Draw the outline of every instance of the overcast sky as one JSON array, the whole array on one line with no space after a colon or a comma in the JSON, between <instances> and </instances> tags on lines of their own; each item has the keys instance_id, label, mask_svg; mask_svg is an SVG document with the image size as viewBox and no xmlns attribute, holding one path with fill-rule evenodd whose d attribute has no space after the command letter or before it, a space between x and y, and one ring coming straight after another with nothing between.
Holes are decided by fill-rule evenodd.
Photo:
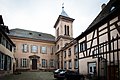
<instances>
[{"instance_id":1,"label":"overcast sky","mask_svg":"<svg viewBox=\"0 0 120 80\"><path fill-rule=\"evenodd\" d=\"M4 16L3 17L4 22L9 28L10 29L18 28L23 29L35 31L52 34L53 35L55 35L55 29L53 27L56 21L62 10L62 4L64 1L64 9L66 13L67 13L69 17L74 18L75 20L73 23L73 36L74 38L81 34L90 24L95 18L101 10L101 6L104 2L105 3L107 4L109 0L0 0L0 15Z\"/></svg>"}]
</instances>

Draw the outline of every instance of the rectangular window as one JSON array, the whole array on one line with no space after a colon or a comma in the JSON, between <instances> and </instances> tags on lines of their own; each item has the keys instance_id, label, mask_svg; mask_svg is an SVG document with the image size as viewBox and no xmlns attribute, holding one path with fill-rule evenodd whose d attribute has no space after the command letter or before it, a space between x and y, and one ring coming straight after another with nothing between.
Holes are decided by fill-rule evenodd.
<instances>
[{"instance_id":1,"label":"rectangular window","mask_svg":"<svg viewBox=\"0 0 120 80\"><path fill-rule=\"evenodd\" d=\"M69 69L72 69L72 63L70 59L69 62Z\"/></svg>"},{"instance_id":2,"label":"rectangular window","mask_svg":"<svg viewBox=\"0 0 120 80\"><path fill-rule=\"evenodd\" d=\"M2 37L1 41L2 45L6 46L6 41L4 37Z\"/></svg>"},{"instance_id":3,"label":"rectangular window","mask_svg":"<svg viewBox=\"0 0 120 80\"><path fill-rule=\"evenodd\" d=\"M12 53L12 45L10 45L10 50Z\"/></svg>"},{"instance_id":4,"label":"rectangular window","mask_svg":"<svg viewBox=\"0 0 120 80\"><path fill-rule=\"evenodd\" d=\"M67 34L69 37L69 26L67 26Z\"/></svg>"},{"instance_id":5,"label":"rectangular window","mask_svg":"<svg viewBox=\"0 0 120 80\"><path fill-rule=\"evenodd\" d=\"M41 53L47 53L47 47L41 47Z\"/></svg>"},{"instance_id":6,"label":"rectangular window","mask_svg":"<svg viewBox=\"0 0 120 80\"><path fill-rule=\"evenodd\" d=\"M86 50L86 45L85 41L84 41L80 43L80 51L82 51Z\"/></svg>"},{"instance_id":7,"label":"rectangular window","mask_svg":"<svg viewBox=\"0 0 120 80\"><path fill-rule=\"evenodd\" d=\"M66 69L66 61L64 61L64 69Z\"/></svg>"},{"instance_id":8,"label":"rectangular window","mask_svg":"<svg viewBox=\"0 0 120 80\"><path fill-rule=\"evenodd\" d=\"M47 67L47 60L43 59L42 60L42 67L45 67L43 68Z\"/></svg>"},{"instance_id":9,"label":"rectangular window","mask_svg":"<svg viewBox=\"0 0 120 80\"><path fill-rule=\"evenodd\" d=\"M4 66L5 62L4 64L5 60L5 55L4 55L0 53L0 70L4 70Z\"/></svg>"},{"instance_id":10,"label":"rectangular window","mask_svg":"<svg viewBox=\"0 0 120 80\"><path fill-rule=\"evenodd\" d=\"M52 58L50 61L50 67L54 67L54 60Z\"/></svg>"},{"instance_id":11,"label":"rectangular window","mask_svg":"<svg viewBox=\"0 0 120 80\"><path fill-rule=\"evenodd\" d=\"M0 33L0 45L1 43L2 35Z\"/></svg>"},{"instance_id":12,"label":"rectangular window","mask_svg":"<svg viewBox=\"0 0 120 80\"><path fill-rule=\"evenodd\" d=\"M28 45L27 44L23 44L22 47L22 51L26 53L27 51L28 53Z\"/></svg>"},{"instance_id":13,"label":"rectangular window","mask_svg":"<svg viewBox=\"0 0 120 80\"><path fill-rule=\"evenodd\" d=\"M71 48L69 48L68 52L68 56L71 56Z\"/></svg>"},{"instance_id":14,"label":"rectangular window","mask_svg":"<svg viewBox=\"0 0 120 80\"><path fill-rule=\"evenodd\" d=\"M65 32L65 36L67 34L67 30L66 25L64 26Z\"/></svg>"},{"instance_id":15,"label":"rectangular window","mask_svg":"<svg viewBox=\"0 0 120 80\"><path fill-rule=\"evenodd\" d=\"M57 38L59 35L59 27L57 30Z\"/></svg>"},{"instance_id":16,"label":"rectangular window","mask_svg":"<svg viewBox=\"0 0 120 80\"><path fill-rule=\"evenodd\" d=\"M77 69L78 67L78 60L76 58L74 61L74 68Z\"/></svg>"},{"instance_id":17,"label":"rectangular window","mask_svg":"<svg viewBox=\"0 0 120 80\"><path fill-rule=\"evenodd\" d=\"M66 58L66 51L64 51L64 58Z\"/></svg>"},{"instance_id":18,"label":"rectangular window","mask_svg":"<svg viewBox=\"0 0 120 80\"><path fill-rule=\"evenodd\" d=\"M7 70L11 70L11 59L8 55L7 60Z\"/></svg>"},{"instance_id":19,"label":"rectangular window","mask_svg":"<svg viewBox=\"0 0 120 80\"><path fill-rule=\"evenodd\" d=\"M54 53L54 48L55 47L51 46L51 53Z\"/></svg>"},{"instance_id":20,"label":"rectangular window","mask_svg":"<svg viewBox=\"0 0 120 80\"><path fill-rule=\"evenodd\" d=\"M96 62L89 62L88 65L88 72L89 74L93 74L96 73Z\"/></svg>"},{"instance_id":21,"label":"rectangular window","mask_svg":"<svg viewBox=\"0 0 120 80\"><path fill-rule=\"evenodd\" d=\"M10 50L12 53L12 46L6 39L6 48Z\"/></svg>"},{"instance_id":22,"label":"rectangular window","mask_svg":"<svg viewBox=\"0 0 120 80\"><path fill-rule=\"evenodd\" d=\"M92 52L94 58L99 56L97 55L98 53L98 48L94 48L94 50Z\"/></svg>"},{"instance_id":23,"label":"rectangular window","mask_svg":"<svg viewBox=\"0 0 120 80\"><path fill-rule=\"evenodd\" d=\"M33 53L37 53L38 51L38 46L32 45L31 48L31 52Z\"/></svg>"},{"instance_id":24,"label":"rectangular window","mask_svg":"<svg viewBox=\"0 0 120 80\"><path fill-rule=\"evenodd\" d=\"M18 58L15 58L16 63L16 67L18 67Z\"/></svg>"},{"instance_id":25,"label":"rectangular window","mask_svg":"<svg viewBox=\"0 0 120 80\"><path fill-rule=\"evenodd\" d=\"M76 44L74 47L74 52L75 54L78 53L78 46Z\"/></svg>"},{"instance_id":26,"label":"rectangular window","mask_svg":"<svg viewBox=\"0 0 120 80\"><path fill-rule=\"evenodd\" d=\"M22 58L21 61L21 67L26 68L28 64L28 60L26 58Z\"/></svg>"}]
</instances>

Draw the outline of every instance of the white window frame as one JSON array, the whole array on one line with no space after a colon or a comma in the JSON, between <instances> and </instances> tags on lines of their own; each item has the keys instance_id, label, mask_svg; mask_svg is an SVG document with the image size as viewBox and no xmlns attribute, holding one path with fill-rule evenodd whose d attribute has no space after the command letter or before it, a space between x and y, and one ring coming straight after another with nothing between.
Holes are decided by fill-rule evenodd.
<instances>
[{"instance_id":1,"label":"white window frame","mask_svg":"<svg viewBox=\"0 0 120 80\"><path fill-rule=\"evenodd\" d=\"M34 45L32 45L31 48L31 52L34 53L38 53L38 46Z\"/></svg>"},{"instance_id":2,"label":"white window frame","mask_svg":"<svg viewBox=\"0 0 120 80\"><path fill-rule=\"evenodd\" d=\"M78 59L74 59L74 68L77 69L78 67Z\"/></svg>"},{"instance_id":3,"label":"white window frame","mask_svg":"<svg viewBox=\"0 0 120 80\"><path fill-rule=\"evenodd\" d=\"M41 53L47 53L47 47L43 46L41 46Z\"/></svg>"},{"instance_id":4,"label":"white window frame","mask_svg":"<svg viewBox=\"0 0 120 80\"><path fill-rule=\"evenodd\" d=\"M26 68L28 65L28 61L27 63L28 60L26 58L22 58L21 61L21 67Z\"/></svg>"},{"instance_id":5,"label":"white window frame","mask_svg":"<svg viewBox=\"0 0 120 80\"><path fill-rule=\"evenodd\" d=\"M90 74L94 74L95 72L93 71L95 71L94 67L96 67L96 62L88 62L88 73Z\"/></svg>"},{"instance_id":6,"label":"white window frame","mask_svg":"<svg viewBox=\"0 0 120 80\"><path fill-rule=\"evenodd\" d=\"M43 68L47 67L47 60L46 59L42 59L42 67L45 67Z\"/></svg>"},{"instance_id":7,"label":"white window frame","mask_svg":"<svg viewBox=\"0 0 120 80\"><path fill-rule=\"evenodd\" d=\"M22 47L22 51L26 53L27 51L28 53L28 45L27 44L23 44Z\"/></svg>"}]
</instances>

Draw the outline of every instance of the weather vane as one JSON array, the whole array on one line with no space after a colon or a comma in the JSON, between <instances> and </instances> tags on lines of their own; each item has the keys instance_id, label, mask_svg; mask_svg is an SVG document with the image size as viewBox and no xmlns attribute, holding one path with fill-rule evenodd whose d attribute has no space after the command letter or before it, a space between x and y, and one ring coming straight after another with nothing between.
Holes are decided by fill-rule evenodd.
<instances>
[{"instance_id":1,"label":"weather vane","mask_svg":"<svg viewBox=\"0 0 120 80\"><path fill-rule=\"evenodd\" d=\"M62 3L62 9L64 9L64 3Z\"/></svg>"}]
</instances>

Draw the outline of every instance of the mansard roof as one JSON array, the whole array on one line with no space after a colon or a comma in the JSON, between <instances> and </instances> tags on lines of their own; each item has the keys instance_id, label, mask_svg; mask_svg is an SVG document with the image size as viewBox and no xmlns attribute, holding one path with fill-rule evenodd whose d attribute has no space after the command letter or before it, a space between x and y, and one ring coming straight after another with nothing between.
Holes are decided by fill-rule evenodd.
<instances>
[{"instance_id":1,"label":"mansard roof","mask_svg":"<svg viewBox=\"0 0 120 80\"><path fill-rule=\"evenodd\" d=\"M81 36L80 34L76 39L78 40L82 38L86 35L88 34L102 25L107 21L111 20L113 18L118 15L120 15L120 1L118 0L110 0L108 3L102 10L98 15L89 26L82 34L81 32Z\"/></svg>"},{"instance_id":2,"label":"mansard roof","mask_svg":"<svg viewBox=\"0 0 120 80\"><path fill-rule=\"evenodd\" d=\"M50 41L55 42L55 37L53 35L45 33L33 31L21 29L15 28L17 29L11 29L9 35L10 36L21 38L26 38L35 40L39 40Z\"/></svg>"}]
</instances>

